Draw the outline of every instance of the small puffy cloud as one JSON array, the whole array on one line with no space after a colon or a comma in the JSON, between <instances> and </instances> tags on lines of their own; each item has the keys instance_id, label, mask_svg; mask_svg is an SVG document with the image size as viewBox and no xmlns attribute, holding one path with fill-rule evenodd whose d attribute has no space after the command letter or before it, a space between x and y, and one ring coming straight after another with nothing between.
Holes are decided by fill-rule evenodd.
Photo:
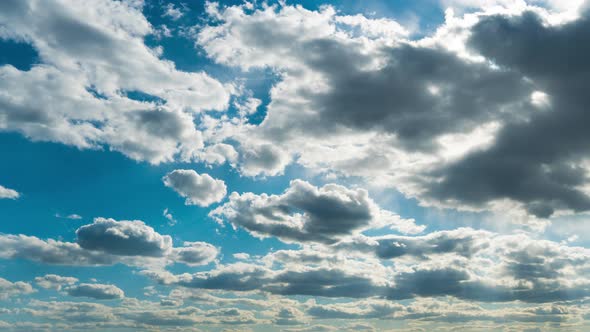
<instances>
[{"instance_id":1,"label":"small puffy cloud","mask_svg":"<svg viewBox=\"0 0 590 332\"><path fill-rule=\"evenodd\" d=\"M235 192L230 195L229 202L211 211L210 216L220 221L224 220L235 226L243 227L255 236L262 237L275 236L286 241L314 242L331 243L345 236L355 234L367 229L387 226L404 233L417 233L422 231L425 227L416 225L413 220L406 220L388 211L380 209L364 189L351 189L335 184L328 184L319 188L301 180L294 180L282 195L274 195L246 193L240 194Z\"/></svg>"},{"instance_id":2,"label":"small puffy cloud","mask_svg":"<svg viewBox=\"0 0 590 332\"><path fill-rule=\"evenodd\" d=\"M117 221L113 219L96 218L93 224L86 225L81 227L76 231L77 237L77 242L81 248L89 250L96 250L115 255L161 257L168 253L172 247L172 238L167 235L161 235L152 228L141 221Z\"/></svg>"},{"instance_id":3,"label":"small puffy cloud","mask_svg":"<svg viewBox=\"0 0 590 332\"><path fill-rule=\"evenodd\" d=\"M35 278L35 283L40 287L45 289L49 289L60 290L64 286L72 285L78 282L78 279L73 277L66 277L58 275L52 274L48 274L44 276L40 276Z\"/></svg>"},{"instance_id":4,"label":"small puffy cloud","mask_svg":"<svg viewBox=\"0 0 590 332\"><path fill-rule=\"evenodd\" d=\"M182 197L186 198L185 205L197 205L203 207L209 206L214 203L219 202L225 197L227 190L226 186L223 180L216 179L207 174L199 174L193 170L179 169L166 174L163 178L163 181L166 186L171 188L175 191Z\"/></svg>"},{"instance_id":5,"label":"small puffy cloud","mask_svg":"<svg viewBox=\"0 0 590 332\"><path fill-rule=\"evenodd\" d=\"M85 297L92 298L97 300L101 300L122 299L124 296L124 292L119 288L113 285L99 284L93 284L83 283L78 285L67 287L65 290L68 295L76 297Z\"/></svg>"},{"instance_id":6,"label":"small puffy cloud","mask_svg":"<svg viewBox=\"0 0 590 332\"><path fill-rule=\"evenodd\" d=\"M20 193L15 190L11 189L5 187L0 185L0 199L16 199L20 197Z\"/></svg>"},{"instance_id":7,"label":"small puffy cloud","mask_svg":"<svg viewBox=\"0 0 590 332\"><path fill-rule=\"evenodd\" d=\"M19 281L15 282L11 282L3 278L0 278L0 299L5 299L9 297L14 296L33 293L35 291L30 284L25 282Z\"/></svg>"},{"instance_id":8,"label":"small puffy cloud","mask_svg":"<svg viewBox=\"0 0 590 332\"><path fill-rule=\"evenodd\" d=\"M176 262L180 262L189 265L205 265L213 261L217 257L219 250L214 246L208 243L202 242L184 242L182 247L174 248L172 254L173 258Z\"/></svg>"}]
</instances>

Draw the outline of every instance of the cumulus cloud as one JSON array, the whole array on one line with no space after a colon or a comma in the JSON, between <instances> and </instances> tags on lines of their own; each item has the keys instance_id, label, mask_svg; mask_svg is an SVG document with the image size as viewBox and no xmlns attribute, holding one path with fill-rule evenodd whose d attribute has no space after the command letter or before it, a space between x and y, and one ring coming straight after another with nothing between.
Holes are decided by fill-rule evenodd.
<instances>
[{"instance_id":1,"label":"cumulus cloud","mask_svg":"<svg viewBox=\"0 0 590 332\"><path fill-rule=\"evenodd\" d=\"M488 149L469 155L441 170L439 175L442 180L430 189L430 194L441 200L455 200L475 205L480 205L490 201L507 198L523 203L530 213L540 217L550 217L555 210L587 211L590 207L590 196L585 188L588 183L588 173L586 149L590 136L581 124L587 121L586 107L589 96L578 88L590 78L586 75L588 64L585 60L590 54L587 48L577 49L573 45L590 38L588 13L576 21L554 26L548 26L540 15L531 11L526 11L517 16L509 17L500 15L484 17L473 28L469 43L472 48L506 70L520 73L533 81L538 88L549 96L552 103L548 112L538 112L527 121L511 123L502 128L497 135L495 144ZM548 47L554 52L540 52ZM526 143L536 142L535 146ZM472 182L465 179L478 179Z\"/></svg>"},{"instance_id":2,"label":"cumulus cloud","mask_svg":"<svg viewBox=\"0 0 590 332\"><path fill-rule=\"evenodd\" d=\"M333 174L360 176L377 185L392 187L411 197L418 198L423 204L473 210L524 210L531 216L547 218L557 211L585 212L590 205L587 176L588 164L583 148L587 138L583 129L585 96L577 87L584 85L585 50L572 50L587 34L588 11L576 10L578 14L565 19L562 14L521 3L510 8L494 7L458 18L448 11L445 23L432 35L412 41L402 29L384 29L396 26L358 16L343 16L329 6L315 11L296 6L282 5L259 7L210 5L209 14L216 23L204 26L196 36L196 41L216 62L246 70L269 68L281 78L271 87L266 117L259 126L243 126L235 138L243 141L255 139L259 145L269 141L286 156L279 159L272 153L258 161L252 171L241 165L244 175L277 174L292 160L310 168ZM542 53L546 45L537 43L539 39L547 40L554 52ZM535 149L527 142L542 142ZM576 66L563 66L563 58Z\"/></svg>"},{"instance_id":3,"label":"cumulus cloud","mask_svg":"<svg viewBox=\"0 0 590 332\"><path fill-rule=\"evenodd\" d=\"M76 231L77 241L81 248L89 250L97 250L116 255L161 257L168 253L172 247L172 238L166 235L162 236L153 229L141 221L117 221L113 219L96 218L92 224L82 226Z\"/></svg>"},{"instance_id":4,"label":"cumulus cloud","mask_svg":"<svg viewBox=\"0 0 590 332\"><path fill-rule=\"evenodd\" d=\"M73 277L66 277L58 275L52 274L48 274L44 276L40 276L35 278L35 282L38 286L46 289L50 289L61 290L62 287L74 284L78 282L78 279Z\"/></svg>"},{"instance_id":5,"label":"cumulus cloud","mask_svg":"<svg viewBox=\"0 0 590 332\"><path fill-rule=\"evenodd\" d=\"M39 62L26 72L9 65L0 66L1 89L4 93L0 97L0 130L19 132L33 140L58 142L82 148L98 148L105 145L134 159L158 163L179 158L189 160L197 157L197 152L204 147L201 134L195 127L193 113L205 110L225 110L229 104L230 87L225 86L205 73L178 71L172 62L162 59L144 43L144 38L155 31L141 12L142 8L129 2L97 1L85 5L75 2L50 1L42 4L37 0L3 2L1 6L0 23L3 27L2 38L30 44L38 52ZM137 93L148 96L148 101L133 97ZM38 98L26 98L34 94Z\"/></svg>"},{"instance_id":6,"label":"cumulus cloud","mask_svg":"<svg viewBox=\"0 0 590 332\"><path fill-rule=\"evenodd\" d=\"M278 251L248 263L240 262L220 266L210 271L176 275L160 271L144 271L144 273L160 283L192 288L234 291L248 291L259 290L276 295L302 295L332 298L369 298L378 297L394 301L426 297L431 298L449 296L467 301L500 302L520 301L534 303L581 300L588 296L590 280L582 276L590 264L588 248L572 247L550 241L534 239L523 234L505 235L468 229L453 232L441 231L412 240L400 238L379 243L378 239L371 241L375 251L366 257L366 250L336 248L336 252L332 251L333 247L305 247L299 250ZM384 259L395 259L395 265L384 264ZM379 247L384 244L386 251Z\"/></svg>"},{"instance_id":7,"label":"cumulus cloud","mask_svg":"<svg viewBox=\"0 0 590 332\"><path fill-rule=\"evenodd\" d=\"M65 290L68 295L76 297L85 297L92 298L98 300L105 300L120 299L124 297L124 292L119 288L113 285L99 284L91 284L83 283L78 285L67 287Z\"/></svg>"},{"instance_id":8,"label":"cumulus cloud","mask_svg":"<svg viewBox=\"0 0 590 332\"><path fill-rule=\"evenodd\" d=\"M287 241L332 243L344 236L355 234L370 228L378 228L386 226L404 233L420 233L425 227L416 225L413 220L405 220L389 211L380 209L364 189L351 189L335 184L329 184L319 188L301 180L294 180L283 194L274 195L246 193L240 194L235 192L230 195L229 202L211 211L210 216L220 221L224 220L237 227L243 227L254 235L260 237L276 236L283 240Z\"/></svg>"},{"instance_id":9,"label":"cumulus cloud","mask_svg":"<svg viewBox=\"0 0 590 332\"><path fill-rule=\"evenodd\" d=\"M163 181L166 186L171 188L175 191L182 197L186 198L185 205L196 205L204 207L221 201L225 197L227 190L226 186L223 180L216 179L207 174L199 174L193 170L177 169L167 174L163 177Z\"/></svg>"},{"instance_id":10,"label":"cumulus cloud","mask_svg":"<svg viewBox=\"0 0 590 332\"><path fill-rule=\"evenodd\" d=\"M7 188L0 185L0 199L16 199L20 197L20 193L12 189Z\"/></svg>"},{"instance_id":11,"label":"cumulus cloud","mask_svg":"<svg viewBox=\"0 0 590 332\"><path fill-rule=\"evenodd\" d=\"M286 165L290 162L290 157L285 152L271 144L264 143L259 145L247 144L242 145L240 151L240 169L243 174L248 176L267 175L273 176L281 174Z\"/></svg>"},{"instance_id":12,"label":"cumulus cloud","mask_svg":"<svg viewBox=\"0 0 590 332\"><path fill-rule=\"evenodd\" d=\"M213 246L203 242L186 242L184 247L173 247L170 235L161 235L152 228L141 221L118 221L108 218L96 218L92 224L82 226L76 231L77 237L76 242L67 242L50 239L44 240L33 236L6 234L0 234L0 246L3 250L0 254L1 259L24 259L46 264L84 266L90 266L111 265L120 263L132 266L164 266L177 261L181 263L193 265L202 265L207 264L213 260L219 251Z\"/></svg>"},{"instance_id":13,"label":"cumulus cloud","mask_svg":"<svg viewBox=\"0 0 590 332\"><path fill-rule=\"evenodd\" d=\"M213 261L219 254L219 250L214 246L208 243L204 242L184 242L182 247L174 248L173 251L174 260L178 262L184 263L188 265L204 265L209 263Z\"/></svg>"},{"instance_id":14,"label":"cumulus cloud","mask_svg":"<svg viewBox=\"0 0 590 332\"><path fill-rule=\"evenodd\" d=\"M35 291L29 283L24 282L20 281L14 282L9 281L3 278L0 278L0 299L5 299L9 297L32 293Z\"/></svg>"}]
</instances>

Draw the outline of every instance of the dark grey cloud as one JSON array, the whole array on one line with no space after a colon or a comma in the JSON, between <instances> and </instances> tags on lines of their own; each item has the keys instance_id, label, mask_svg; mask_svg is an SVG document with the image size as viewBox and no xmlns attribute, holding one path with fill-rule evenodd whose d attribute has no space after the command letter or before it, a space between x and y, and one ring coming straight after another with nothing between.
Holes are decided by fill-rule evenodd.
<instances>
[{"instance_id":1,"label":"dark grey cloud","mask_svg":"<svg viewBox=\"0 0 590 332\"><path fill-rule=\"evenodd\" d=\"M361 69L358 56L350 56L349 46L332 40L315 40L309 47L312 59L309 65L314 71L324 72L330 85L328 93L314 93L309 90L309 96L318 115L307 124L306 132L328 133L342 127L350 128L360 131L378 131L393 134L409 150L436 148L435 138L443 134L468 131L483 123L504 118L507 114L501 112L504 106L519 104L526 100L531 91L531 86L516 73L502 70L494 70L484 63L470 63L449 52L439 49L406 45L381 51L386 60L385 66L375 71ZM334 128L328 132L325 128Z\"/></svg>"},{"instance_id":2,"label":"dark grey cloud","mask_svg":"<svg viewBox=\"0 0 590 332\"><path fill-rule=\"evenodd\" d=\"M582 12L580 18L555 25L558 16L538 9L499 15L482 14L476 17L449 20L437 34L418 41L389 36L387 41L360 33L365 39L334 22L343 19L337 13L296 10L288 6L250 11L240 7L218 10L215 15L216 24L204 27L198 36L198 42L215 61L244 68L271 68L282 75L273 88L266 119L247 133L283 147L305 166L331 172L363 176L378 182L382 173L392 180L391 186L427 204L476 209L497 208L497 203L507 201L520 203L531 215L548 218L557 210L588 211L590 198L582 187L588 184L587 147L590 139L586 129L588 96L583 88L588 82L588 12ZM449 147L440 141L453 136L469 135L490 126L495 128L480 142L476 137ZM463 36L469 37L466 52L462 50ZM546 99L542 107L537 103L539 94ZM463 150L473 142L482 144ZM406 158L417 162L406 164ZM343 160L341 154L351 154Z\"/></svg>"},{"instance_id":3,"label":"dark grey cloud","mask_svg":"<svg viewBox=\"0 0 590 332\"><path fill-rule=\"evenodd\" d=\"M282 195L256 195L252 193L239 194L234 192L230 196L229 202L211 212L210 216L244 228L255 235L264 237L275 236L287 241L316 242L333 243L343 236L353 234L369 228L389 226L405 233L412 233L419 232L424 228L415 225L413 220L404 220L388 211L381 210L369 196L367 191L363 189L351 189L335 184L329 184L319 188L301 180L294 180Z\"/></svg>"},{"instance_id":4,"label":"dark grey cloud","mask_svg":"<svg viewBox=\"0 0 590 332\"><path fill-rule=\"evenodd\" d=\"M87 297L92 298L98 300L103 300L120 299L124 297L124 292L119 288L113 285L97 284L91 284L83 283L78 285L67 287L65 290L68 295L76 297Z\"/></svg>"},{"instance_id":5,"label":"dark grey cloud","mask_svg":"<svg viewBox=\"0 0 590 332\"><path fill-rule=\"evenodd\" d=\"M498 133L493 146L487 150L474 153L439 171L442 181L431 186L429 195L441 200L453 199L472 205L482 205L490 201L507 198L523 203L531 214L541 217L549 217L557 210L565 209L580 212L590 210L590 196L579 188L589 182L587 168L580 163L587 159L590 134L586 125L590 120L587 110L590 98L584 87L590 82L590 23L587 13L575 21L559 25L549 26L534 12L526 12L521 15L511 17L499 16L484 17L473 28L469 43L472 48L494 62L504 70L519 74L531 80L537 89L547 94L550 102L549 109L537 112L525 121L508 123Z\"/></svg>"},{"instance_id":6,"label":"dark grey cloud","mask_svg":"<svg viewBox=\"0 0 590 332\"><path fill-rule=\"evenodd\" d=\"M167 235L160 235L151 227L140 221L117 221L112 219L96 218L93 224L86 225L81 227L76 231L77 237L77 242L81 248L89 250L96 250L115 255L161 257L168 253L172 247L172 238Z\"/></svg>"}]
</instances>

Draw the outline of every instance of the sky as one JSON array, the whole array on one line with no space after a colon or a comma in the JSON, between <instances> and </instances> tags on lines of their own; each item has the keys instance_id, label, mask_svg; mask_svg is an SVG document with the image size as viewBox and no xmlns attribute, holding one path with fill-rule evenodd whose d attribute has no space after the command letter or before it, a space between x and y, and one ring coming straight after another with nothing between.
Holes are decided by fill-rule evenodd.
<instances>
[{"instance_id":1,"label":"sky","mask_svg":"<svg viewBox=\"0 0 590 332\"><path fill-rule=\"evenodd\" d=\"M590 122L588 85L590 81L590 3L582 0L255 1L79 0L2 0L0 10L0 331L590 331Z\"/></svg>"}]
</instances>

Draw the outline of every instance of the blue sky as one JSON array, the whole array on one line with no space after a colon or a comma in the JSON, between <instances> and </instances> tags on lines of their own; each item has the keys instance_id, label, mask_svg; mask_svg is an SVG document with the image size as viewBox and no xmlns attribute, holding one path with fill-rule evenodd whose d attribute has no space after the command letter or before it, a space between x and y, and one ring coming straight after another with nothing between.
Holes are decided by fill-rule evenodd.
<instances>
[{"instance_id":1,"label":"blue sky","mask_svg":"<svg viewBox=\"0 0 590 332\"><path fill-rule=\"evenodd\" d=\"M470 331L584 331L589 328L590 262L588 215L590 208L587 95L581 88L590 80L589 50L581 46L590 39L586 1L498 0L215 2L147 0L41 1L9 1L0 5L0 330L15 331L178 331L411 331L460 329Z\"/></svg>"}]
</instances>

